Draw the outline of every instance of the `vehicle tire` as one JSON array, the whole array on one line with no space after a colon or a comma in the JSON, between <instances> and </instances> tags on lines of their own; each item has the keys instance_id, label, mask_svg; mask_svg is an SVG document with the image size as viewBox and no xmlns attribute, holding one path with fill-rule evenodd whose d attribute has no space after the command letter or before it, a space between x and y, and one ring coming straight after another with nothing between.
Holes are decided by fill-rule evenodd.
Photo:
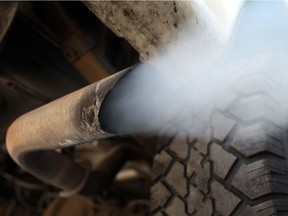
<instances>
[{"instance_id":1,"label":"vehicle tire","mask_svg":"<svg viewBox=\"0 0 288 216\"><path fill-rule=\"evenodd\" d=\"M151 211L153 216L182 216L187 215L212 216L228 216L232 215L249 216L288 215L288 183L287 160L287 132L284 123L285 118L282 93L286 91L280 76L277 71L262 64L255 65L255 61L249 60L249 64L242 62L243 67L249 67L250 72L232 82L222 91L217 93L212 103L207 104L205 109L184 118L190 121L184 126L173 122L162 129L157 142L157 153L154 159L151 193Z\"/></svg>"}]
</instances>

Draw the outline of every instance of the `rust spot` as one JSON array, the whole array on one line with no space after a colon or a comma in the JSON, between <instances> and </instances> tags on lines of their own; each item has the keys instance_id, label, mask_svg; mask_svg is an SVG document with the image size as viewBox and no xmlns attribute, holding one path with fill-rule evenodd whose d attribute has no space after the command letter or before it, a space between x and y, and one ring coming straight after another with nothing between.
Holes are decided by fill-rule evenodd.
<instances>
[{"instance_id":1,"label":"rust spot","mask_svg":"<svg viewBox=\"0 0 288 216\"><path fill-rule=\"evenodd\" d=\"M126 17L131 17L135 16L135 14L133 10L132 9L128 10L127 9L123 9L123 15Z\"/></svg>"},{"instance_id":2,"label":"rust spot","mask_svg":"<svg viewBox=\"0 0 288 216\"><path fill-rule=\"evenodd\" d=\"M85 125L87 129L92 128L97 120L96 106L97 106L96 98L95 97L91 100L92 101L88 103L83 107L81 115L81 122Z\"/></svg>"},{"instance_id":3,"label":"rust spot","mask_svg":"<svg viewBox=\"0 0 288 216\"><path fill-rule=\"evenodd\" d=\"M128 16L130 16L130 12L126 9L123 9L123 15L127 17Z\"/></svg>"},{"instance_id":4,"label":"rust spot","mask_svg":"<svg viewBox=\"0 0 288 216\"><path fill-rule=\"evenodd\" d=\"M175 13L177 13L178 9L177 8L176 3L177 2L173 1L173 5L174 9L173 7Z\"/></svg>"},{"instance_id":5,"label":"rust spot","mask_svg":"<svg viewBox=\"0 0 288 216\"><path fill-rule=\"evenodd\" d=\"M134 11L131 9L130 8L131 15L135 15Z\"/></svg>"}]
</instances>

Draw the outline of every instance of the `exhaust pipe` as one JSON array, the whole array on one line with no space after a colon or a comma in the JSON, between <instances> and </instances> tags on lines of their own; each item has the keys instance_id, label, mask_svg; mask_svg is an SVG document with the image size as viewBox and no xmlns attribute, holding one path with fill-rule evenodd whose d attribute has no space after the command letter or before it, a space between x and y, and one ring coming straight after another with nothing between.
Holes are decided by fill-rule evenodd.
<instances>
[{"instance_id":1,"label":"exhaust pipe","mask_svg":"<svg viewBox=\"0 0 288 216\"><path fill-rule=\"evenodd\" d=\"M150 104L156 104L161 102L160 94L158 89L163 90L164 78L152 68L146 64L142 64L133 68L126 69L113 75L45 105L20 117L9 127L6 138L8 152L18 165L36 177L67 192L66 195L78 193L83 194L94 194L102 190L112 182L115 175L120 169L127 159L135 158L135 149L127 148L123 144L108 154L99 169L90 173L83 167L70 158L62 154L57 153L55 149L63 148L83 143L89 142L93 140L106 138L121 134L129 134L144 131L148 128L152 130L160 125L159 114ZM143 158L147 157L144 153L140 151L137 157Z\"/></svg>"},{"instance_id":2,"label":"exhaust pipe","mask_svg":"<svg viewBox=\"0 0 288 216\"><path fill-rule=\"evenodd\" d=\"M90 141L114 136L115 135L102 129L99 121L98 114L102 103L106 95L119 79L127 73L131 69L127 69L113 75L45 105L20 117L9 127L6 138L7 150L16 163L21 167L36 177L48 183L65 191L80 193L89 193L85 187L89 182L95 182L98 186L99 191L106 183L106 177L101 184L99 179L116 174L109 170L109 161L105 168L89 175L87 170L67 156L57 153L55 149L63 148ZM122 159L120 154L117 159Z\"/></svg>"}]
</instances>

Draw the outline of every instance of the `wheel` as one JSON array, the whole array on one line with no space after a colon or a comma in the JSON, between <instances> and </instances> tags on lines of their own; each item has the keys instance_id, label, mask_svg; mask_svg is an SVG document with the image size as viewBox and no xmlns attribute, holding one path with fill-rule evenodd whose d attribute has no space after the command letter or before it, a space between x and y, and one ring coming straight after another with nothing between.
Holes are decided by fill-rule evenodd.
<instances>
[{"instance_id":1,"label":"wheel","mask_svg":"<svg viewBox=\"0 0 288 216\"><path fill-rule=\"evenodd\" d=\"M287 35L274 23L288 24L287 7L283 2L271 2L247 1L238 20L238 25L230 49L222 63L215 68L216 77L222 75L214 82L208 75L206 87L210 97L201 105L191 102L182 118L173 120L170 125L163 128L157 142L157 153L154 159L151 193L151 207L152 215L159 216L175 215L224 216L255 216L288 215L287 128L287 105L286 101L287 87L287 52L286 41ZM266 19L265 25L260 24Z\"/></svg>"},{"instance_id":2,"label":"wheel","mask_svg":"<svg viewBox=\"0 0 288 216\"><path fill-rule=\"evenodd\" d=\"M185 114L189 122L181 128L181 124L173 123L163 128L161 132L164 136L159 135L157 146L158 151L154 159L153 172L153 181L151 189L151 207L152 215L158 216L191 215L208 216L253 215L288 215L288 183L287 160L287 139L285 125L283 98L281 94L285 91L285 86L281 85L283 80L277 70L264 64L255 65L255 62L260 61L259 56L240 63L242 67L249 71L240 78L236 79L219 92L215 93L215 99L203 109L196 113ZM229 70L233 70L241 68L232 66Z\"/></svg>"}]
</instances>

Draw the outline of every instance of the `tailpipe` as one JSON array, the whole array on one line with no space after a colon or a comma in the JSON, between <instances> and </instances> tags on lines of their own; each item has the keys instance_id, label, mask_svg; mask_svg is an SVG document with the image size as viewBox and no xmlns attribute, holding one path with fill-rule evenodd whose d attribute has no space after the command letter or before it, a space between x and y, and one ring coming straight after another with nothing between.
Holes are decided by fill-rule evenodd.
<instances>
[{"instance_id":1,"label":"tailpipe","mask_svg":"<svg viewBox=\"0 0 288 216\"><path fill-rule=\"evenodd\" d=\"M150 99L154 101L159 99L155 91L164 80L148 66L140 66L124 70L52 102L21 116L9 127L6 138L6 142L8 151L11 156L18 165L36 177L70 194L80 193L81 194L94 194L102 190L112 181L114 177L121 167L129 157L134 157L132 151L126 148L118 148L112 153L106 157L99 169L91 173L85 168L67 156L59 153L54 150L89 142L96 139L101 139L111 137L120 134L125 134L138 132L147 127L156 127L155 118L152 108L147 108ZM146 81L150 81L149 86L155 86L154 89L145 87ZM137 119L136 116L143 116Z\"/></svg>"}]
</instances>

